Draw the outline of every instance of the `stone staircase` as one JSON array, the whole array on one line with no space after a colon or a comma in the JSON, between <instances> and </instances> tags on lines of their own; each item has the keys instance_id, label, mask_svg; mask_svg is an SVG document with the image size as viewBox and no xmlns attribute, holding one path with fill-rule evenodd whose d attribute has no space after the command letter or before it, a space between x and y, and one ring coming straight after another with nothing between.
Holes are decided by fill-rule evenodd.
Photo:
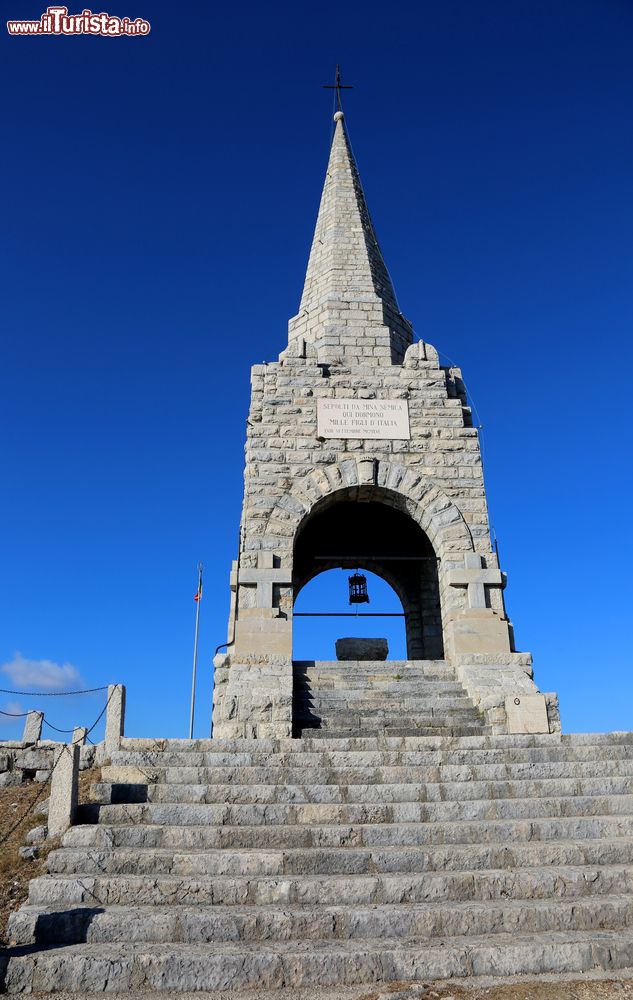
<instances>
[{"instance_id":1,"label":"stone staircase","mask_svg":"<svg viewBox=\"0 0 633 1000\"><path fill-rule=\"evenodd\" d=\"M15 945L5 958L0 981L8 992L166 991L337 986L460 976L579 971L633 966L633 734L521 736L391 737L382 734L364 738L236 741L124 740L95 790L96 804L82 807L79 821L49 858L49 874L31 882L29 903L12 916L9 933Z\"/></svg>"},{"instance_id":2,"label":"stone staircase","mask_svg":"<svg viewBox=\"0 0 633 1000\"><path fill-rule=\"evenodd\" d=\"M455 680L453 669L444 661L295 661L293 665L293 736L340 738L381 733L387 736L426 735L447 735L464 736L485 734L488 730L481 713L477 710L460 683Z\"/></svg>"}]
</instances>

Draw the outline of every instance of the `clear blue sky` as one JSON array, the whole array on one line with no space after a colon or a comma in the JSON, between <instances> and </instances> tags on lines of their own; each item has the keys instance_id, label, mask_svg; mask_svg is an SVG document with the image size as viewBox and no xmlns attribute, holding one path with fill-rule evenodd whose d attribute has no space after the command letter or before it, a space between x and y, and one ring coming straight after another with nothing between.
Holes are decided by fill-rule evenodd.
<instances>
[{"instance_id":1,"label":"clear blue sky","mask_svg":"<svg viewBox=\"0 0 633 1000\"><path fill-rule=\"evenodd\" d=\"M430 3L234 4L107 0L108 12L151 20L149 38L9 38L2 24L2 286L0 663L43 661L74 667L83 683L127 682L129 734L184 735L187 723L197 560L205 562L197 733L208 732L213 649L226 638L229 562L236 556L250 364L277 358L298 303L326 163L331 127L331 95L322 89L340 60L344 78L356 86L345 99L348 125L375 224L404 311L420 335L461 366L484 428L486 484L520 650L532 650L540 689L559 691L566 730L632 728L631 629L631 334L633 315L633 6L629 0L443 0ZM59 698L49 712L59 725L93 721L101 702L98 696L76 707ZM4 17L39 17L43 4L6 0ZM332 589L313 595L314 607L336 598L344 609L345 579L340 573ZM311 645L304 629L299 653Z\"/></svg>"}]
</instances>

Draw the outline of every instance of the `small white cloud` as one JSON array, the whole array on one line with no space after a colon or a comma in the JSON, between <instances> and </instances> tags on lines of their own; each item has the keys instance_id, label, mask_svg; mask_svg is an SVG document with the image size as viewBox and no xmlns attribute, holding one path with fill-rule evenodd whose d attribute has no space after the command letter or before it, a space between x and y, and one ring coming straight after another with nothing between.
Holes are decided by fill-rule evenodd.
<instances>
[{"instance_id":1,"label":"small white cloud","mask_svg":"<svg viewBox=\"0 0 633 1000\"><path fill-rule=\"evenodd\" d=\"M8 676L13 685L20 689L30 688L54 691L63 689L67 687L74 688L81 687L84 683L78 670L73 665L66 663L61 665L49 660L30 660L23 657L21 653L16 652L12 661L0 665L0 671Z\"/></svg>"},{"instance_id":2,"label":"small white cloud","mask_svg":"<svg viewBox=\"0 0 633 1000\"><path fill-rule=\"evenodd\" d=\"M18 702L14 701L8 701L7 703L1 706L2 712L9 713L5 715L0 714L0 726L23 725L25 720L22 718L14 718L10 716L17 716L21 715L25 712L25 708Z\"/></svg>"}]
</instances>

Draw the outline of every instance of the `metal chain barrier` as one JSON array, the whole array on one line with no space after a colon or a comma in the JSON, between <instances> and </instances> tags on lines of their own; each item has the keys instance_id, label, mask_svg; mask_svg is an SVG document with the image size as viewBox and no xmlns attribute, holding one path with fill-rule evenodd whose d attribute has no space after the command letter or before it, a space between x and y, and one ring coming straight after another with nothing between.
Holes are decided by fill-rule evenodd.
<instances>
[{"instance_id":1,"label":"metal chain barrier","mask_svg":"<svg viewBox=\"0 0 633 1000\"><path fill-rule=\"evenodd\" d=\"M33 810L43 795L52 778L54 772L62 757L61 753L57 760L53 765L49 774L27 808L0 841L0 847L4 845L16 830ZM95 721L85 734L87 738L91 732L95 729L105 713L114 694L117 689L115 684L101 712ZM71 741L69 745L71 746L82 742L84 738L83 735L74 741ZM70 753L67 744L62 744L66 753ZM107 686L103 687L95 690L107 690ZM61 732L72 732L70 731L58 730Z\"/></svg>"},{"instance_id":2,"label":"metal chain barrier","mask_svg":"<svg viewBox=\"0 0 633 1000\"><path fill-rule=\"evenodd\" d=\"M64 696L69 696L89 694L102 691L107 690L108 685L99 687L75 691L52 691L40 692L16 691L0 688L0 694L7 694L12 695L33 697Z\"/></svg>"}]
</instances>

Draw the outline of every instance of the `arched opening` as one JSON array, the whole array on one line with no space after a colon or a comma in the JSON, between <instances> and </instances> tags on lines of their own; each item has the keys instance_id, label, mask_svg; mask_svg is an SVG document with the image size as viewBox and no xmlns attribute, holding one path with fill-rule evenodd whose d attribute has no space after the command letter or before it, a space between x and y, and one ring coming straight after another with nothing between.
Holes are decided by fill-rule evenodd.
<instances>
[{"instance_id":1,"label":"arched opening","mask_svg":"<svg viewBox=\"0 0 633 1000\"><path fill-rule=\"evenodd\" d=\"M323 570L309 581L295 600L293 619L293 660L336 660L336 641L344 637L357 637L369 639L384 638L388 645L388 660L407 660L407 644L404 611L401 601L393 587L377 575L365 570L370 603L352 606L349 602L349 584L350 570Z\"/></svg>"},{"instance_id":2,"label":"arched opening","mask_svg":"<svg viewBox=\"0 0 633 1000\"><path fill-rule=\"evenodd\" d=\"M400 599L405 617L407 660L443 659L442 627L436 554L427 536L406 509L404 498L392 491L378 487L356 487L331 493L316 504L300 525L295 538L293 565L293 591L295 600L308 582L327 569L366 570L377 575L391 586Z\"/></svg>"}]
</instances>

